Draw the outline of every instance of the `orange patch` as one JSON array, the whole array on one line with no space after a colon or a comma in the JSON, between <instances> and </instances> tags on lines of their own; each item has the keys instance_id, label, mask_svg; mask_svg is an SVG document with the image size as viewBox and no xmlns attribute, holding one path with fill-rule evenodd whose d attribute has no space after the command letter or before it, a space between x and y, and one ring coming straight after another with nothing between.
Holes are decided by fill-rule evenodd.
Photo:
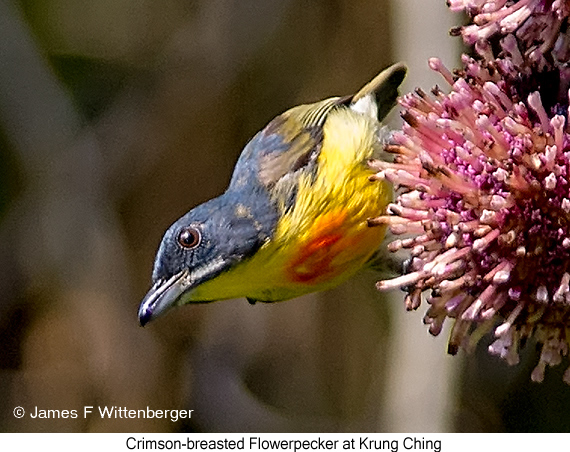
<instances>
[{"instance_id":1,"label":"orange patch","mask_svg":"<svg viewBox=\"0 0 570 452\"><path fill-rule=\"evenodd\" d=\"M347 225L345 221L348 214L344 212L333 212L318 218L315 222L308 235L309 238L301 242L297 252L287 268L287 273L290 280L301 283L313 283L322 282L336 277L346 269L346 265L334 266L333 259L353 244L355 237L347 241L346 232Z\"/></svg>"}]
</instances>

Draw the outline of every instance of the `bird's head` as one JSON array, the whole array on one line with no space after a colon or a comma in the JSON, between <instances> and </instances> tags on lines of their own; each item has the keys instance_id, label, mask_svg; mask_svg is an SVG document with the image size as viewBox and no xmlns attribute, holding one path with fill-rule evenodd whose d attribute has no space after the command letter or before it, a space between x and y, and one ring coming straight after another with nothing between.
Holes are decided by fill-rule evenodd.
<instances>
[{"instance_id":1,"label":"bird's head","mask_svg":"<svg viewBox=\"0 0 570 452\"><path fill-rule=\"evenodd\" d=\"M253 254L268 237L266 228L262 227L252 214L252 206L248 207L233 198L238 196L232 193L225 194L196 207L183 216L170 226L164 235L155 259L152 277L153 285L141 303L138 314L142 326L173 306L194 302L206 302L214 300L193 297L195 289L206 281L210 281ZM273 227L266 221L265 226Z\"/></svg>"}]
</instances>

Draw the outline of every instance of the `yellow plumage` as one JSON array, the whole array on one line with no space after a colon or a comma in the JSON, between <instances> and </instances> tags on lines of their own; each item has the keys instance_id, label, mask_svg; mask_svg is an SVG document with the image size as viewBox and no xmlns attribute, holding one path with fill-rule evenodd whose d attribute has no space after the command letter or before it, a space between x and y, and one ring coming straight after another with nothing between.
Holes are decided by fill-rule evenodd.
<instances>
[{"instance_id":1,"label":"yellow plumage","mask_svg":"<svg viewBox=\"0 0 570 452\"><path fill-rule=\"evenodd\" d=\"M367 219L381 215L392 198L392 189L389 183L368 180L372 172L365 163L381 148L378 138L378 123L375 118L344 108L329 113L323 128L323 141L317 162L317 173L314 181L311 174L302 173L297 180L297 197L293 208L288 210L282 199L280 205L281 215L273 239L262 246L253 257L210 281L204 283L195 289L193 298L203 300L214 300L241 297L245 292L252 299L277 301L291 298L307 293L334 287L354 274L375 252L382 242L385 228L368 228Z\"/></svg>"}]
</instances>

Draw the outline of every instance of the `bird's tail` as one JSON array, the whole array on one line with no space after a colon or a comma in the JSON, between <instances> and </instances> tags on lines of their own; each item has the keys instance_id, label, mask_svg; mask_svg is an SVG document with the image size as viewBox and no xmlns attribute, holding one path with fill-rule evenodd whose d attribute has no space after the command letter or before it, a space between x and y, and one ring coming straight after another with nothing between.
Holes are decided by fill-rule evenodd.
<instances>
[{"instance_id":1,"label":"bird's tail","mask_svg":"<svg viewBox=\"0 0 570 452\"><path fill-rule=\"evenodd\" d=\"M407 71L405 64L400 62L393 65L384 70L357 92L353 97L350 106L353 110L376 117L380 121L386 116L395 105L398 94L398 88L404 79Z\"/></svg>"}]
</instances>

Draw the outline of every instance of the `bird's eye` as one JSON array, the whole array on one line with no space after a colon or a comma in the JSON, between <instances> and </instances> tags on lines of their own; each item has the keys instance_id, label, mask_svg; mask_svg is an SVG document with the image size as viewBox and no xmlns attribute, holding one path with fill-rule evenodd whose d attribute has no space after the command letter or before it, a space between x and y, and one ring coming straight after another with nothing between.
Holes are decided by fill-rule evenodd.
<instances>
[{"instance_id":1,"label":"bird's eye","mask_svg":"<svg viewBox=\"0 0 570 452\"><path fill-rule=\"evenodd\" d=\"M178 236L178 241L180 245L184 248L192 249L198 246L201 240L201 235L199 230L194 227L190 226L181 230Z\"/></svg>"}]
</instances>

